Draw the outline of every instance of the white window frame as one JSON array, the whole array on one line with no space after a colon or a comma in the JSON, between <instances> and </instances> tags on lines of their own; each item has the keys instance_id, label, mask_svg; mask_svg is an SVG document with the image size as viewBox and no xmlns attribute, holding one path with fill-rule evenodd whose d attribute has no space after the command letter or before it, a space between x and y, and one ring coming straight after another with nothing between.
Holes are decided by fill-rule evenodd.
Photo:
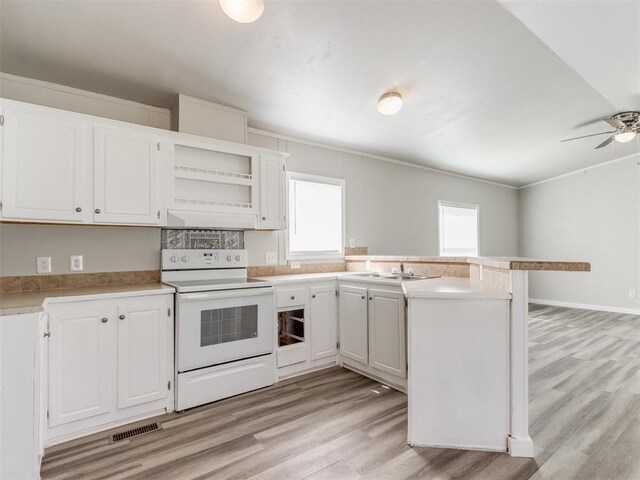
<instances>
[{"instance_id":1,"label":"white window frame","mask_svg":"<svg viewBox=\"0 0 640 480\"><path fill-rule=\"evenodd\" d=\"M344 260L344 250L346 235L346 183L344 179L287 171L286 180L286 207L288 222L284 237L286 258L288 262L304 261L310 263L336 260L340 261ZM290 217L289 190L290 180L299 180L340 186L342 191L342 246L340 251L314 252L309 252L291 253L289 249L289 229L293 220Z\"/></svg>"},{"instance_id":2,"label":"white window frame","mask_svg":"<svg viewBox=\"0 0 640 480\"><path fill-rule=\"evenodd\" d=\"M472 204L457 202L439 200L437 203L438 211L437 213L438 217L438 254L442 257L451 257L451 255L444 255L442 251L443 247L443 236L442 207L455 207L472 209L476 209L476 219L477 227L476 225L477 239L477 249L476 256L480 256L480 208L479 204Z\"/></svg>"}]
</instances>

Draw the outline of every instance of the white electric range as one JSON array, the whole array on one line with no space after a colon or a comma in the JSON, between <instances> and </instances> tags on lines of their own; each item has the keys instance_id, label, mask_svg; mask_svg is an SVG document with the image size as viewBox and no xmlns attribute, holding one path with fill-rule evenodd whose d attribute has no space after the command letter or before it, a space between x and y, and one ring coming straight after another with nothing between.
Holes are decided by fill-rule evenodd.
<instances>
[{"instance_id":1,"label":"white electric range","mask_svg":"<svg viewBox=\"0 0 640 480\"><path fill-rule=\"evenodd\" d=\"M273 384L276 370L274 354L275 336L275 312L274 287L270 282L247 278L248 259L246 250L219 250L163 249L161 254L162 264L162 282L176 288L176 410L182 410Z\"/></svg>"}]
</instances>

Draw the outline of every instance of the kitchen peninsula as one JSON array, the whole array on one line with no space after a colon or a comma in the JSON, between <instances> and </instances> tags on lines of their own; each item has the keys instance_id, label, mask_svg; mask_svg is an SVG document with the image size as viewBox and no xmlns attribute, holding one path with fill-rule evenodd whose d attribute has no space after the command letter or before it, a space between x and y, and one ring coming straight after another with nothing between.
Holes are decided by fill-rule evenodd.
<instances>
[{"instance_id":1,"label":"kitchen peninsula","mask_svg":"<svg viewBox=\"0 0 640 480\"><path fill-rule=\"evenodd\" d=\"M470 258L362 255L346 257L346 269L352 271L372 270L384 272L398 271L402 263L405 270L421 275L431 276L438 275L444 278L403 282L403 289L408 302L408 355L409 441L412 445L506 451L512 456L534 457L533 443L529 435L528 364L528 270L590 272L588 262L543 261L516 257Z\"/></svg>"}]
</instances>

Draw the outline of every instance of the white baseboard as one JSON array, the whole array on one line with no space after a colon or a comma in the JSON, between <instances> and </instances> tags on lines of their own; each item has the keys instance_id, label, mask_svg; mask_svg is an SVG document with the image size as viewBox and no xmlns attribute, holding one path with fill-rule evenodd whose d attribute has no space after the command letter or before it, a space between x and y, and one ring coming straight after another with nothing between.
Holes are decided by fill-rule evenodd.
<instances>
[{"instance_id":1,"label":"white baseboard","mask_svg":"<svg viewBox=\"0 0 640 480\"><path fill-rule=\"evenodd\" d=\"M517 457L534 458L534 448L532 439L528 436L524 438L515 438L510 436L507 438L508 448L509 455L513 457Z\"/></svg>"},{"instance_id":2,"label":"white baseboard","mask_svg":"<svg viewBox=\"0 0 640 480\"><path fill-rule=\"evenodd\" d=\"M591 310L625 314L640 315L640 309L624 308L619 307L577 303L554 301L553 300L537 299L530 298L529 303L539 304L553 306L573 308Z\"/></svg>"}]
</instances>

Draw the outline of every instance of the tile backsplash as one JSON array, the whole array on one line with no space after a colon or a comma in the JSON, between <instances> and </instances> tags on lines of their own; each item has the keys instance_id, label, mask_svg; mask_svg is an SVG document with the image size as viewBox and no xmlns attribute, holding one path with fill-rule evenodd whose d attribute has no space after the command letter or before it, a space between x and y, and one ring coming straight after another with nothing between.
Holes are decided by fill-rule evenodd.
<instances>
[{"instance_id":1,"label":"tile backsplash","mask_svg":"<svg viewBox=\"0 0 640 480\"><path fill-rule=\"evenodd\" d=\"M161 235L161 249L244 249L244 231L238 231L214 230L200 229L163 229Z\"/></svg>"}]
</instances>

